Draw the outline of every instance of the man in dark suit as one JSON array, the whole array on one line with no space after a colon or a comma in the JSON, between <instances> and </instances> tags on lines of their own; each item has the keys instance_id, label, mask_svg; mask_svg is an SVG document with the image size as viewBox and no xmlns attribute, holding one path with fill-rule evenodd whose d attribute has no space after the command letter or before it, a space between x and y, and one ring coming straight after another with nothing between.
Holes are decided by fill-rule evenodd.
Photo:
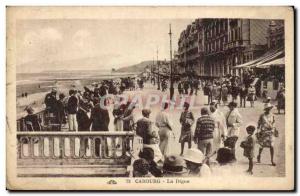
<instances>
[{"instance_id":1,"label":"man in dark suit","mask_svg":"<svg viewBox=\"0 0 300 196\"><path fill-rule=\"evenodd\" d=\"M92 103L84 103L79 109L77 112L76 116L78 124L78 131L90 131L91 121L91 110L93 106ZM80 145L82 150L83 148L85 153L87 148L88 150L89 143L88 145L88 140L86 137L83 141L83 139L80 140Z\"/></svg>"},{"instance_id":2,"label":"man in dark suit","mask_svg":"<svg viewBox=\"0 0 300 196\"><path fill-rule=\"evenodd\" d=\"M91 114L92 104L90 103L86 104L82 105L77 112L76 116L78 124L78 131L90 131L91 119Z\"/></svg>"},{"instance_id":3,"label":"man in dark suit","mask_svg":"<svg viewBox=\"0 0 300 196\"><path fill-rule=\"evenodd\" d=\"M108 127L110 122L109 113L106 107L106 101L104 100L100 101L103 103L101 104L99 103L99 99L96 99L96 104L92 110L91 113L92 131L109 131ZM95 152L96 156L100 157L100 143L102 143L98 140L96 140L95 143ZM106 146L106 155L108 151L107 141L105 138L104 142L105 142L104 146ZM106 98L101 98L104 99Z\"/></svg>"}]
</instances>

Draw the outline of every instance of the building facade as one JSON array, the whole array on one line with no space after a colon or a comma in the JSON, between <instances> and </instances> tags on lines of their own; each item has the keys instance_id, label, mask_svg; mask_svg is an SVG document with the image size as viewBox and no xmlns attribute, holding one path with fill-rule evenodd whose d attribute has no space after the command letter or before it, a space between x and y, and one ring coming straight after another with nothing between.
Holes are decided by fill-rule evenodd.
<instances>
[{"instance_id":1,"label":"building facade","mask_svg":"<svg viewBox=\"0 0 300 196\"><path fill-rule=\"evenodd\" d=\"M271 22L270 20L268 31L267 37L267 41L268 49L272 49L277 48L284 47L284 21L282 20L272 20Z\"/></svg>"},{"instance_id":2,"label":"building facade","mask_svg":"<svg viewBox=\"0 0 300 196\"><path fill-rule=\"evenodd\" d=\"M242 69L232 69L236 66L256 59L264 53L267 47L267 42L269 21L265 20L235 19L221 19L197 19L184 30L181 34L178 43L178 61L181 72L192 73L204 77L220 77L228 74L237 75L242 75Z\"/></svg>"}]
</instances>

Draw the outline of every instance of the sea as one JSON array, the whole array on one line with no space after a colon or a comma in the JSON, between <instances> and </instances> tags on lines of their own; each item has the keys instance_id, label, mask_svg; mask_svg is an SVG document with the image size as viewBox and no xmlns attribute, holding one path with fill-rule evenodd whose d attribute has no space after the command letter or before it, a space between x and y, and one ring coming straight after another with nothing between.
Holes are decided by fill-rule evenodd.
<instances>
[{"instance_id":1,"label":"sea","mask_svg":"<svg viewBox=\"0 0 300 196\"><path fill-rule=\"evenodd\" d=\"M49 91L51 89L58 86L58 84L64 86L77 86L82 87L82 86L90 84L94 82L100 82L101 80L132 76L136 74L132 72L115 72L104 70L98 70L86 71L82 70L68 71L63 70L59 71L47 71L36 73L17 73L16 80L16 87L17 97L21 97L26 93L27 95L36 93Z\"/></svg>"}]
</instances>

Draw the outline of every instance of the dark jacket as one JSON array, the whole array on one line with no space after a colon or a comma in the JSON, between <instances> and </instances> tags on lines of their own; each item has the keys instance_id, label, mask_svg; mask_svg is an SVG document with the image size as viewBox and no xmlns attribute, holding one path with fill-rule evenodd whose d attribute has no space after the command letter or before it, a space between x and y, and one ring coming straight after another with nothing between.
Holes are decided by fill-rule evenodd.
<instances>
[{"instance_id":1,"label":"dark jacket","mask_svg":"<svg viewBox=\"0 0 300 196\"><path fill-rule=\"evenodd\" d=\"M156 144L155 139L158 139L158 136L154 134L156 133L152 131L152 125L153 123L147 118L143 117L143 118L137 121L137 125L136 132L137 135L143 138L143 143L146 144Z\"/></svg>"},{"instance_id":2,"label":"dark jacket","mask_svg":"<svg viewBox=\"0 0 300 196\"><path fill-rule=\"evenodd\" d=\"M57 103L57 119L59 124L62 123L66 123L66 119L65 115L66 117L64 102L63 104L62 100L58 100Z\"/></svg>"},{"instance_id":3,"label":"dark jacket","mask_svg":"<svg viewBox=\"0 0 300 196\"><path fill-rule=\"evenodd\" d=\"M38 117L36 114L30 114L28 115L24 118L27 128L28 131L41 131L41 128Z\"/></svg>"},{"instance_id":4,"label":"dark jacket","mask_svg":"<svg viewBox=\"0 0 300 196\"><path fill-rule=\"evenodd\" d=\"M76 116L76 117L78 124L78 131L88 131L90 130L91 120L90 118L84 110L80 108L77 113Z\"/></svg>"},{"instance_id":5,"label":"dark jacket","mask_svg":"<svg viewBox=\"0 0 300 196\"><path fill-rule=\"evenodd\" d=\"M67 110L68 114L76 114L78 109L78 102L79 104L78 99L77 97L73 95L74 96L70 96L68 100L67 106Z\"/></svg>"},{"instance_id":6,"label":"dark jacket","mask_svg":"<svg viewBox=\"0 0 300 196\"><path fill-rule=\"evenodd\" d=\"M252 158L254 157L254 153L255 141L252 135L251 135L247 137L245 141L242 142L240 146L243 148L244 148L244 152L243 154L245 157Z\"/></svg>"},{"instance_id":7,"label":"dark jacket","mask_svg":"<svg viewBox=\"0 0 300 196\"><path fill-rule=\"evenodd\" d=\"M108 131L109 121L110 123L109 113L107 109L105 109L101 108L99 104L98 104L92 109L91 113L92 129L92 131Z\"/></svg>"},{"instance_id":8,"label":"dark jacket","mask_svg":"<svg viewBox=\"0 0 300 196\"><path fill-rule=\"evenodd\" d=\"M46 108L50 113L52 113L56 111L57 104L57 100L55 96L56 95L51 94L53 93L48 93L45 97L44 104L45 102Z\"/></svg>"},{"instance_id":9,"label":"dark jacket","mask_svg":"<svg viewBox=\"0 0 300 196\"><path fill-rule=\"evenodd\" d=\"M242 89L244 88L240 88L239 91L240 97L245 98L246 97L248 92L247 88Z\"/></svg>"}]
</instances>

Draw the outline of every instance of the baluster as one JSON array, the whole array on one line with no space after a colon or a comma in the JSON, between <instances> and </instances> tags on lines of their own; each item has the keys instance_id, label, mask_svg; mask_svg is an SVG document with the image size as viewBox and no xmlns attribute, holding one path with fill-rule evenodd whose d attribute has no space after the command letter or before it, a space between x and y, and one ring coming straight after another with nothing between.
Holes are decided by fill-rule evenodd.
<instances>
[{"instance_id":1,"label":"baluster","mask_svg":"<svg viewBox=\"0 0 300 196\"><path fill-rule=\"evenodd\" d=\"M122 156L125 156L126 154L126 149L127 151L126 147L126 144L129 138L127 137L129 136L126 136L122 138Z\"/></svg>"},{"instance_id":2,"label":"baluster","mask_svg":"<svg viewBox=\"0 0 300 196\"><path fill-rule=\"evenodd\" d=\"M65 137L63 136L62 135L59 139L59 144L60 154L60 158L65 158L66 154L65 156Z\"/></svg>"},{"instance_id":3,"label":"baluster","mask_svg":"<svg viewBox=\"0 0 300 196\"><path fill-rule=\"evenodd\" d=\"M39 157L43 157L42 158L45 156L44 151L44 138L43 137L39 137Z\"/></svg>"},{"instance_id":4,"label":"baluster","mask_svg":"<svg viewBox=\"0 0 300 196\"><path fill-rule=\"evenodd\" d=\"M18 153L17 151L18 155L18 158L22 158L22 145L21 140L22 138L21 137L17 137L17 147Z\"/></svg>"},{"instance_id":5,"label":"baluster","mask_svg":"<svg viewBox=\"0 0 300 196\"><path fill-rule=\"evenodd\" d=\"M21 154L21 158L24 158L25 157L24 150L24 144L23 139L25 141L25 138L24 137L20 137L20 142L21 148L20 152ZM26 140L28 143L29 141L26 139Z\"/></svg>"},{"instance_id":6,"label":"baluster","mask_svg":"<svg viewBox=\"0 0 300 196\"><path fill-rule=\"evenodd\" d=\"M29 137L29 139L28 143L29 141L28 146L28 152L29 156L27 157L33 158L34 156L34 147L33 149L34 145L33 147L34 143L34 140L33 142L34 138L35 137Z\"/></svg>"},{"instance_id":7,"label":"baluster","mask_svg":"<svg viewBox=\"0 0 300 196\"><path fill-rule=\"evenodd\" d=\"M71 158L75 158L75 137L72 137L71 135L70 140L70 154Z\"/></svg>"},{"instance_id":8,"label":"baluster","mask_svg":"<svg viewBox=\"0 0 300 196\"><path fill-rule=\"evenodd\" d=\"M86 153L85 141L87 138L83 136L80 137L80 141L79 156L80 158L84 157Z\"/></svg>"},{"instance_id":9,"label":"baluster","mask_svg":"<svg viewBox=\"0 0 300 196\"><path fill-rule=\"evenodd\" d=\"M91 157L93 158L97 157L95 155L95 138L94 137L90 137L91 143L91 147L90 145L91 149Z\"/></svg>"},{"instance_id":10,"label":"baluster","mask_svg":"<svg viewBox=\"0 0 300 196\"><path fill-rule=\"evenodd\" d=\"M116 136L112 136L111 138L113 142L112 141L113 145L111 147L111 153L113 154L111 154L113 158L116 158L117 156L116 152L117 150L117 146L116 148L117 144L117 137Z\"/></svg>"},{"instance_id":11,"label":"baluster","mask_svg":"<svg viewBox=\"0 0 300 196\"><path fill-rule=\"evenodd\" d=\"M101 145L101 149L100 158L107 158L108 156L108 147L107 140L106 136L102 136L100 137Z\"/></svg>"},{"instance_id":12,"label":"baluster","mask_svg":"<svg viewBox=\"0 0 300 196\"><path fill-rule=\"evenodd\" d=\"M54 157L54 137L49 136L49 157L52 158Z\"/></svg>"}]
</instances>

